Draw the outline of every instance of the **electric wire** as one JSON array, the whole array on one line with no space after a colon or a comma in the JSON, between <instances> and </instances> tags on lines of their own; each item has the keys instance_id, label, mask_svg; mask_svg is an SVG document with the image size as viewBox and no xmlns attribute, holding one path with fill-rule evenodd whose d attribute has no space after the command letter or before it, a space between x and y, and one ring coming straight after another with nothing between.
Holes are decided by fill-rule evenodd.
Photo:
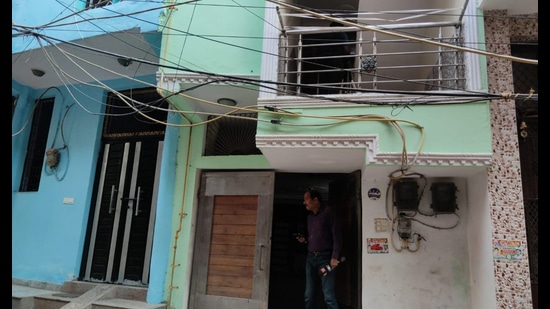
<instances>
[{"instance_id":1,"label":"electric wire","mask_svg":"<svg viewBox=\"0 0 550 309\"><path fill-rule=\"evenodd\" d=\"M220 42L218 43L227 44L224 42ZM188 33L187 33L187 35L192 35ZM391 78L389 77L384 77L387 78ZM259 52L261 52L260 50ZM203 38L204 38L204 37L203 36ZM453 46L454 46L454 45L453 44ZM276 56L276 55L275 54L275 56ZM181 58L180 57L180 59L181 59Z\"/></svg>"},{"instance_id":2,"label":"electric wire","mask_svg":"<svg viewBox=\"0 0 550 309\"><path fill-rule=\"evenodd\" d=\"M219 42L223 44L225 42ZM387 76L386 78L388 78ZM181 57L180 58L181 60Z\"/></svg>"},{"instance_id":3,"label":"electric wire","mask_svg":"<svg viewBox=\"0 0 550 309\"><path fill-rule=\"evenodd\" d=\"M407 160L403 161L406 162L406 161ZM406 151L405 154L406 156ZM348 121L347 119L346 121ZM121 97L121 99L122 99L122 98ZM125 102L126 102L126 101L125 100Z\"/></svg>"},{"instance_id":4,"label":"electric wire","mask_svg":"<svg viewBox=\"0 0 550 309\"><path fill-rule=\"evenodd\" d=\"M423 91L401 91L387 90L365 89L356 89L353 91L368 93L397 94L422 95L427 96L442 96L465 97L477 97L481 100L494 99L508 99L512 97L518 99L528 97L532 99L538 98L538 95L512 94L508 93L502 94L491 94L473 91L467 91L463 93L452 93L440 92L436 93ZM163 67L184 71L191 73L201 74L214 77L228 79L232 79L244 82L268 83L270 84L291 86L300 85L300 84L280 82L265 80L260 81L256 79L250 78L211 73L202 71L194 70L188 68L182 67L163 65ZM104 51L96 48L85 46L39 34L35 34L54 45L52 40L58 41L97 52L117 57L125 57L108 51ZM142 59L132 58L128 58L138 62L153 65L158 65L153 62ZM330 89L347 89L345 88L340 88L330 87Z\"/></svg>"},{"instance_id":5,"label":"electric wire","mask_svg":"<svg viewBox=\"0 0 550 309\"><path fill-rule=\"evenodd\" d=\"M68 167L70 162L69 148L66 141L64 131L64 124L68 113L74 104L74 103L67 106L63 115L59 123L50 149L56 149L58 158L57 159L58 163L53 166L48 166L48 164L44 164L44 170L46 175L50 175L55 174L56 181L62 181L65 177L68 171ZM66 166L64 172L60 176L58 166L60 163L62 157L66 157ZM59 148L55 148L55 144L58 134L60 133L63 146ZM63 150L66 155L61 156Z\"/></svg>"},{"instance_id":6,"label":"electric wire","mask_svg":"<svg viewBox=\"0 0 550 309\"><path fill-rule=\"evenodd\" d=\"M403 38L447 48L493 57L530 64L538 64L538 60L534 60L504 55L496 54L477 49L456 46L451 44L444 43L406 35L403 35L393 31L386 30L382 27L374 26L368 26L362 25L345 20L332 17L327 14L322 14L280 1L272 0L266 0L266 1L309 14L313 16L333 22L338 22L346 26L356 27L362 30L368 30L384 34Z\"/></svg>"},{"instance_id":7,"label":"electric wire","mask_svg":"<svg viewBox=\"0 0 550 309\"><path fill-rule=\"evenodd\" d=\"M29 113L27 118L22 127L14 133L12 133L12 137L16 136L22 133L31 121L33 114L34 116L34 111L42 98L49 90L53 89L57 90L60 94L63 99L63 95L62 93L58 87L52 86L53 87L49 87L43 91L35 101L35 103L33 107Z\"/></svg>"}]
</instances>

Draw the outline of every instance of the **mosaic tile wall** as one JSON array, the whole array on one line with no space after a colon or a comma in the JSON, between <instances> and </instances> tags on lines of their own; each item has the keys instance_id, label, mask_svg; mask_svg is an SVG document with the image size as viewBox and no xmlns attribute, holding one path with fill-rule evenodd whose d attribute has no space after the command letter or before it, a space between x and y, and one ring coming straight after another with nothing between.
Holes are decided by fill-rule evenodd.
<instances>
[{"instance_id":1,"label":"mosaic tile wall","mask_svg":"<svg viewBox=\"0 0 550 309\"><path fill-rule=\"evenodd\" d=\"M517 131L515 105L514 100L493 100L490 107L491 113L491 124L493 143L493 164L489 174L489 182L488 187L491 197L491 209L493 229L493 240L519 240L525 250L521 260L494 259L497 304L497 308L524 309L533 309L531 292L525 223ZM538 41L538 15L534 18L508 17L506 11L484 11L485 20L486 50L499 55L510 55L510 42L531 41ZM511 61L495 57L487 57L488 81L489 93L512 93L514 88Z\"/></svg>"}]
</instances>

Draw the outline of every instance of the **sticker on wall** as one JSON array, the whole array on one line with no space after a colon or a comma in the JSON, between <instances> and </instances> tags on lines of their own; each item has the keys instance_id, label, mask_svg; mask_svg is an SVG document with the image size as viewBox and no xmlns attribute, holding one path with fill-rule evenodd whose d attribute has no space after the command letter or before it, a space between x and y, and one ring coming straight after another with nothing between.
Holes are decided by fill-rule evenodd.
<instances>
[{"instance_id":1,"label":"sticker on wall","mask_svg":"<svg viewBox=\"0 0 550 309\"><path fill-rule=\"evenodd\" d=\"M381 194L380 190L377 188L370 188L368 192L368 197L373 200L378 200L380 198Z\"/></svg>"},{"instance_id":2,"label":"sticker on wall","mask_svg":"<svg viewBox=\"0 0 550 309\"><path fill-rule=\"evenodd\" d=\"M493 258L496 260L513 260L515 261L522 260L524 248L523 250L522 242L518 240L493 240Z\"/></svg>"},{"instance_id":3,"label":"sticker on wall","mask_svg":"<svg viewBox=\"0 0 550 309\"><path fill-rule=\"evenodd\" d=\"M384 253L388 253L389 246L388 245L388 239L386 238L367 238L367 253L372 254Z\"/></svg>"}]
</instances>

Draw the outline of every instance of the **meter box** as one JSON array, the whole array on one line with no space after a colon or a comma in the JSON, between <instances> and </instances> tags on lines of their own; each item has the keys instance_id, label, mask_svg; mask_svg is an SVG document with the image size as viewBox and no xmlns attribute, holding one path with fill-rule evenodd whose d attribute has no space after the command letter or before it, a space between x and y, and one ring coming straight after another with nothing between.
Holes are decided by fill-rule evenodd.
<instances>
[{"instance_id":1,"label":"meter box","mask_svg":"<svg viewBox=\"0 0 550 309\"><path fill-rule=\"evenodd\" d=\"M395 205L398 211L416 211L418 208L418 185L416 179L410 178L403 178L394 183L395 197Z\"/></svg>"},{"instance_id":2,"label":"meter box","mask_svg":"<svg viewBox=\"0 0 550 309\"><path fill-rule=\"evenodd\" d=\"M412 234L411 219L402 217L398 219L398 225L397 232L400 238L403 239L410 239Z\"/></svg>"},{"instance_id":3,"label":"meter box","mask_svg":"<svg viewBox=\"0 0 550 309\"><path fill-rule=\"evenodd\" d=\"M451 214L455 212L458 207L456 201L456 194L457 188L453 182L438 182L432 184L430 188L432 195L432 200L431 207L435 214Z\"/></svg>"}]
</instances>

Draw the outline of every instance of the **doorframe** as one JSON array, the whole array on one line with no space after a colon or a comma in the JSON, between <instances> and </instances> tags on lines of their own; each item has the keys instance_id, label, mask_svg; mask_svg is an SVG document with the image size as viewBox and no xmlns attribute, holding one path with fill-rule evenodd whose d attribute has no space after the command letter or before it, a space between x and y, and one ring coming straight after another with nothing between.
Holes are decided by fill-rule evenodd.
<instances>
[{"instance_id":1,"label":"doorframe","mask_svg":"<svg viewBox=\"0 0 550 309\"><path fill-rule=\"evenodd\" d=\"M348 289L341 289L337 292L340 299L342 309L358 309L362 308L362 228L362 210L361 193L362 189L361 170L348 173L311 173L277 172L275 176L275 184L273 214L273 220L278 210L277 206L295 204L296 211L306 213L303 204L303 194L310 186L317 189L321 192L324 204L341 204L347 208L348 221L355 222L356 226L349 229L356 234L356 238L349 241L348 246L355 246L344 254L349 255L352 251L354 256L347 256L347 261L341 265L346 267L346 272L339 272L344 280L348 280L353 289L344 293ZM283 295L294 300L303 299L303 290L304 286L298 287L299 291L287 289L288 285L282 287L283 293L273 291L275 295L273 300L270 292L270 309L294 305L286 302L283 305L276 295ZM305 250L305 247L301 249L291 242L295 239L289 234L288 238L289 254L293 254L291 260L300 263L301 259L306 257L300 252L294 252L293 250ZM292 269L293 273L287 275L295 280L303 280L296 277L296 269ZM297 227L291 227L289 233L298 232L304 233L304 231L293 230ZM272 234L279 234L285 231L273 231ZM272 229L277 228L274 220ZM296 222L289 222L295 225ZM276 246L283 246L282 243ZM270 289L275 288L270 285ZM273 241L278 240L274 237Z\"/></svg>"},{"instance_id":2,"label":"doorframe","mask_svg":"<svg viewBox=\"0 0 550 309\"><path fill-rule=\"evenodd\" d=\"M189 308L208 308L215 307L253 309L267 309L269 279L270 251L271 243L270 239L272 210L273 206L273 189L275 172L270 170L254 171L212 171L202 170L199 177L200 183L197 213L190 286L189 291ZM252 285L251 298L244 298L227 295L214 295L208 293L209 258L211 257L211 239L213 234L214 220L213 216L216 196L228 197L233 195L237 197L248 196L257 196L257 209L255 225L254 252L252 270ZM226 263L227 271L236 277L233 273L235 268Z\"/></svg>"}]
</instances>

